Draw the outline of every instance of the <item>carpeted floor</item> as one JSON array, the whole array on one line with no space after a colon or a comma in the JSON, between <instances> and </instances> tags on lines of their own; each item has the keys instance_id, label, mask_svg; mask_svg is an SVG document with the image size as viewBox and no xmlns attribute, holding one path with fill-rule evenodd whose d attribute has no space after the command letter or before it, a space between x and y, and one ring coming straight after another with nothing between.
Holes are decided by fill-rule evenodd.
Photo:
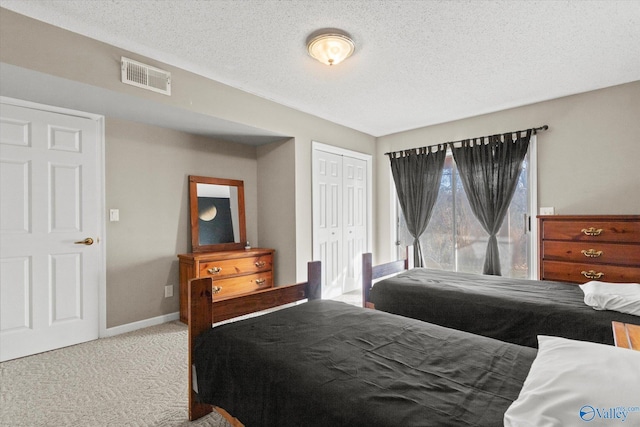
<instances>
[{"instance_id":1,"label":"carpeted floor","mask_svg":"<svg viewBox=\"0 0 640 427\"><path fill-rule=\"evenodd\" d=\"M178 321L19 359L0 363L0 427L101 427L105 426L202 427L230 427L220 415L214 413L193 422L188 422L187 407L187 327ZM355 305L362 305L360 290L334 298Z\"/></svg>"},{"instance_id":2,"label":"carpeted floor","mask_svg":"<svg viewBox=\"0 0 640 427\"><path fill-rule=\"evenodd\" d=\"M214 413L192 423L187 419L187 327L178 321L165 324L15 360L0 363L0 426L14 427L59 426L99 427L104 426L225 427L229 424L220 416Z\"/></svg>"}]
</instances>

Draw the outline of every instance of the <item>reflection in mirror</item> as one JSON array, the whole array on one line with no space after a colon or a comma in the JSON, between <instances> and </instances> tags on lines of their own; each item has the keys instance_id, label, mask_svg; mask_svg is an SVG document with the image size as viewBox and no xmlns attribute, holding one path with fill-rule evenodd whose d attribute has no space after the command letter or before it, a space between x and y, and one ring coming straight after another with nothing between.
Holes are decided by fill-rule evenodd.
<instances>
[{"instance_id":1,"label":"reflection in mirror","mask_svg":"<svg viewBox=\"0 0 640 427\"><path fill-rule=\"evenodd\" d=\"M200 252L242 249L245 245L246 237L244 194L244 181L196 176L189 176L190 217L192 248L192 252Z\"/></svg>"},{"instance_id":2,"label":"reflection in mirror","mask_svg":"<svg viewBox=\"0 0 640 427\"><path fill-rule=\"evenodd\" d=\"M197 185L197 191L199 227L199 245L207 245L225 243L240 242L239 228L238 203L238 191L237 187L199 183Z\"/></svg>"}]
</instances>

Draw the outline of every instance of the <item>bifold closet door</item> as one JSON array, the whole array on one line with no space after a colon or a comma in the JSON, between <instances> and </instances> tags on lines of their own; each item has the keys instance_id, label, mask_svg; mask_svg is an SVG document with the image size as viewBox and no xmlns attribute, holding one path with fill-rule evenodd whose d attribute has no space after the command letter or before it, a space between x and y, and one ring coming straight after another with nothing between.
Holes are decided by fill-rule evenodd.
<instances>
[{"instance_id":1,"label":"bifold closet door","mask_svg":"<svg viewBox=\"0 0 640 427\"><path fill-rule=\"evenodd\" d=\"M342 166L342 156L318 150L315 157L316 165L315 187L313 192L314 226L314 259L322 262L322 298L329 298L342 294L342 281L344 277L341 273L343 261L342 229L343 225L342 213L343 209Z\"/></svg>"},{"instance_id":2,"label":"bifold closet door","mask_svg":"<svg viewBox=\"0 0 640 427\"><path fill-rule=\"evenodd\" d=\"M367 181L366 164L364 160L322 151L316 150L313 157L315 172L313 198L313 247L314 259L322 261L323 298L331 298L359 288L361 277L361 255L366 250L367 210Z\"/></svg>"},{"instance_id":3,"label":"bifold closet door","mask_svg":"<svg viewBox=\"0 0 640 427\"><path fill-rule=\"evenodd\" d=\"M367 185L366 164L364 160L343 156L343 178L342 182L343 192L343 245L345 264L343 270L342 293L350 292L359 289L361 285L361 275L362 255L366 250L367 238L366 234L367 216L367 204L366 195Z\"/></svg>"}]
</instances>

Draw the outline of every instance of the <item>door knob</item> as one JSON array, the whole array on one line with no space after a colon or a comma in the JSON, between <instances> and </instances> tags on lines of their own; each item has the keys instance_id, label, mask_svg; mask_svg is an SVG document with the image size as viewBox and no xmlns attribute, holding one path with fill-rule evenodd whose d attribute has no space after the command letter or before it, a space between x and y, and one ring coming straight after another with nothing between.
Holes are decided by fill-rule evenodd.
<instances>
[{"instance_id":1,"label":"door knob","mask_svg":"<svg viewBox=\"0 0 640 427\"><path fill-rule=\"evenodd\" d=\"M92 245L94 242L94 240L90 237L80 241L73 242L76 244Z\"/></svg>"}]
</instances>

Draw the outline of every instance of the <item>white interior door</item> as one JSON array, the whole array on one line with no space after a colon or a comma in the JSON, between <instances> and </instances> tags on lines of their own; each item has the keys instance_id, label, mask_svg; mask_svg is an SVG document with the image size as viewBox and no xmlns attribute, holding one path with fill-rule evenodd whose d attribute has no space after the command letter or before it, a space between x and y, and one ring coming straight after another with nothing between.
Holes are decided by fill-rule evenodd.
<instances>
[{"instance_id":1,"label":"white interior door","mask_svg":"<svg viewBox=\"0 0 640 427\"><path fill-rule=\"evenodd\" d=\"M342 190L342 156L322 151L318 151L314 157L316 176L315 190L313 194L314 200L314 259L322 262L322 298L330 298L342 294L344 275L342 274L343 258L342 236L343 232L342 205L343 201Z\"/></svg>"},{"instance_id":2,"label":"white interior door","mask_svg":"<svg viewBox=\"0 0 640 427\"><path fill-rule=\"evenodd\" d=\"M323 298L332 298L341 294L359 289L361 285L361 254L368 250L370 227L370 189L368 183L370 179L370 156L361 155L367 159L355 157L359 154L314 142L312 158L313 212L313 258L322 262Z\"/></svg>"},{"instance_id":3,"label":"white interior door","mask_svg":"<svg viewBox=\"0 0 640 427\"><path fill-rule=\"evenodd\" d=\"M367 185L366 164L364 160L343 156L343 206L344 234L343 238L346 263L344 269L344 276L342 294L359 289L361 285L362 255L366 250L367 238L366 228L367 222L367 212L366 195Z\"/></svg>"},{"instance_id":4,"label":"white interior door","mask_svg":"<svg viewBox=\"0 0 640 427\"><path fill-rule=\"evenodd\" d=\"M102 154L98 140L101 129L98 120L2 103L0 114L0 360L7 360L95 339L99 336L99 287L102 264L99 234L102 201L101 174Z\"/></svg>"}]
</instances>

